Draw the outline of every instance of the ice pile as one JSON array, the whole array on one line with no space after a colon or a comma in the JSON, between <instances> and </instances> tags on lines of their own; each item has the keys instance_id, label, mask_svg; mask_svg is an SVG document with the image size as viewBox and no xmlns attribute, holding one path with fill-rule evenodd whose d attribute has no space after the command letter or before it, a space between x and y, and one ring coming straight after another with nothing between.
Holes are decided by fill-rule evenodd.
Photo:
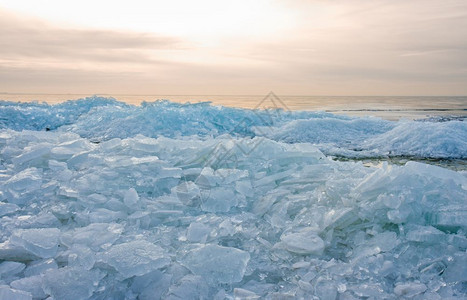
<instances>
[{"instance_id":1,"label":"ice pile","mask_svg":"<svg viewBox=\"0 0 467 300\"><path fill-rule=\"evenodd\" d=\"M88 114L93 108L104 107L114 107L129 108L130 106L111 98L98 97L94 96L89 98L81 99L67 102L55 105L49 105L45 103L31 102L15 102L0 100L0 128L9 128L15 130L53 130L64 125L71 124L77 121L79 117Z\"/></svg>"},{"instance_id":2,"label":"ice pile","mask_svg":"<svg viewBox=\"0 0 467 300\"><path fill-rule=\"evenodd\" d=\"M348 157L358 157L365 158L391 156L402 156L418 158L467 158L467 123L459 120L444 122L420 122L403 120L396 122L391 122L370 118L358 118L347 120L336 120L332 118L295 120L281 126L275 127L270 134L263 135L272 139L289 143L302 142L307 142L315 144L322 151L327 154ZM265 127L259 127L260 130Z\"/></svg>"},{"instance_id":3,"label":"ice pile","mask_svg":"<svg viewBox=\"0 0 467 300\"><path fill-rule=\"evenodd\" d=\"M403 166L364 167L360 162L335 162L310 143L285 143L262 137L220 134L227 121L207 123L200 114L200 127L184 128L194 126L194 119L178 119L166 126L179 126L179 137L166 137L157 130L149 137L124 130L130 123L119 126L117 110L126 115L130 109L141 115L132 119L136 129L144 123L155 124L140 108L109 105L104 109L97 107L66 129L52 131L2 130L0 136L0 299L189 299L397 299L401 298L432 299L467 298L467 237L467 174L411 161ZM348 122L367 135L386 134L405 124L393 125L385 121L370 119L381 126L365 131L368 120L339 119L334 122ZM90 122L87 134L76 134L84 119ZM177 106L174 110L189 110L195 116L191 106ZM223 109L202 105L199 111ZM444 125L462 131L465 125ZM186 136L185 129L189 134L198 130L206 134ZM105 122L112 122L108 132L102 129ZM347 129L346 138L351 138L353 129ZM431 132L442 125L436 124L429 128ZM217 133L202 124L211 124Z\"/></svg>"},{"instance_id":4,"label":"ice pile","mask_svg":"<svg viewBox=\"0 0 467 300\"><path fill-rule=\"evenodd\" d=\"M143 102L141 106L128 105L111 98L91 97L55 105L0 101L0 129L26 130L56 130L62 132L72 132L96 142L106 141L115 138L125 138L134 137L138 134L155 138L162 136L173 138L192 136L207 138L213 138L228 134L235 137L249 137L262 136L277 141L292 143L312 143L327 155L366 158L393 156L422 158L467 159L467 123L459 119L450 119L445 122L438 122L438 119L428 119L424 122L406 121L393 122L371 117L360 118L334 115L322 112L290 111L284 110L253 110L215 106L209 103L185 104L174 103L169 101Z\"/></svg>"}]
</instances>

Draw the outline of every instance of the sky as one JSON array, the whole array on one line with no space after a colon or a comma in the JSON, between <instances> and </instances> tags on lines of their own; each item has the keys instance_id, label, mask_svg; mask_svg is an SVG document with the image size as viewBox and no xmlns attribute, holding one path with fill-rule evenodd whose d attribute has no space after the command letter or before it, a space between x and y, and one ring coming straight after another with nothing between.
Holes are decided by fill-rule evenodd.
<instances>
[{"instance_id":1,"label":"sky","mask_svg":"<svg viewBox=\"0 0 467 300\"><path fill-rule=\"evenodd\" d=\"M233 1L207 0L189 1L173 0L158 1L134 0L130 1L82 0L0 0L0 92L19 93L54 93L160 95L264 95L271 91L283 95L467 95L467 0L308 0Z\"/></svg>"}]
</instances>

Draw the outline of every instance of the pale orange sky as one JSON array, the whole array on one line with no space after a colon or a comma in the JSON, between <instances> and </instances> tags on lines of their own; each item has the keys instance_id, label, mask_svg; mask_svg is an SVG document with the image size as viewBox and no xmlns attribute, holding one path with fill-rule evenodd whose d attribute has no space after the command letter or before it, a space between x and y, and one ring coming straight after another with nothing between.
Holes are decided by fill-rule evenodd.
<instances>
[{"instance_id":1,"label":"pale orange sky","mask_svg":"<svg viewBox=\"0 0 467 300\"><path fill-rule=\"evenodd\" d=\"M92 1L88 0L74 1L0 0L0 92L21 93L160 94L266 94L271 90L283 95L467 95L467 0L401 0L369 1L358 0L264 1L176 1Z\"/></svg>"}]
</instances>

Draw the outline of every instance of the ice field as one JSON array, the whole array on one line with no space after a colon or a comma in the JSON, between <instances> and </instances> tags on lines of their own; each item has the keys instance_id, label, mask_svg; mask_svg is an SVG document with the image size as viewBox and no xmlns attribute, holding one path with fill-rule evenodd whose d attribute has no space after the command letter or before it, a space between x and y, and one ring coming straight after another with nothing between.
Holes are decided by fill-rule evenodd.
<instances>
[{"instance_id":1,"label":"ice field","mask_svg":"<svg viewBox=\"0 0 467 300\"><path fill-rule=\"evenodd\" d=\"M0 102L0 299L340 299L465 299L467 295L467 172L411 161L403 165L365 166L358 158L407 157L417 159L467 159L467 123L459 120L389 121L371 117L357 118L318 112L235 109L207 104L184 104L162 101L134 106L111 99L94 97L51 106L37 103ZM331 156L345 157L350 161L334 161Z\"/></svg>"}]
</instances>

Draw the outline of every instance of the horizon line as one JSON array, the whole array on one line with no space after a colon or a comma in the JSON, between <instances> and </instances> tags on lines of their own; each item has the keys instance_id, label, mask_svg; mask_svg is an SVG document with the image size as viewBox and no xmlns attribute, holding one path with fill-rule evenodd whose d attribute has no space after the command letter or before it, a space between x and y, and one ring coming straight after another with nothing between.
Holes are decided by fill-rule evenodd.
<instances>
[{"instance_id":1,"label":"horizon line","mask_svg":"<svg viewBox=\"0 0 467 300\"><path fill-rule=\"evenodd\" d=\"M0 95L44 95L65 96L69 95L88 96L251 96L264 97L265 95L269 95L269 93L265 94L162 94L164 93L156 94L145 94L113 93L22 93L4 92L0 92ZM282 96L293 97L467 97L467 93L466 95L335 95L301 94L278 94Z\"/></svg>"}]
</instances>

